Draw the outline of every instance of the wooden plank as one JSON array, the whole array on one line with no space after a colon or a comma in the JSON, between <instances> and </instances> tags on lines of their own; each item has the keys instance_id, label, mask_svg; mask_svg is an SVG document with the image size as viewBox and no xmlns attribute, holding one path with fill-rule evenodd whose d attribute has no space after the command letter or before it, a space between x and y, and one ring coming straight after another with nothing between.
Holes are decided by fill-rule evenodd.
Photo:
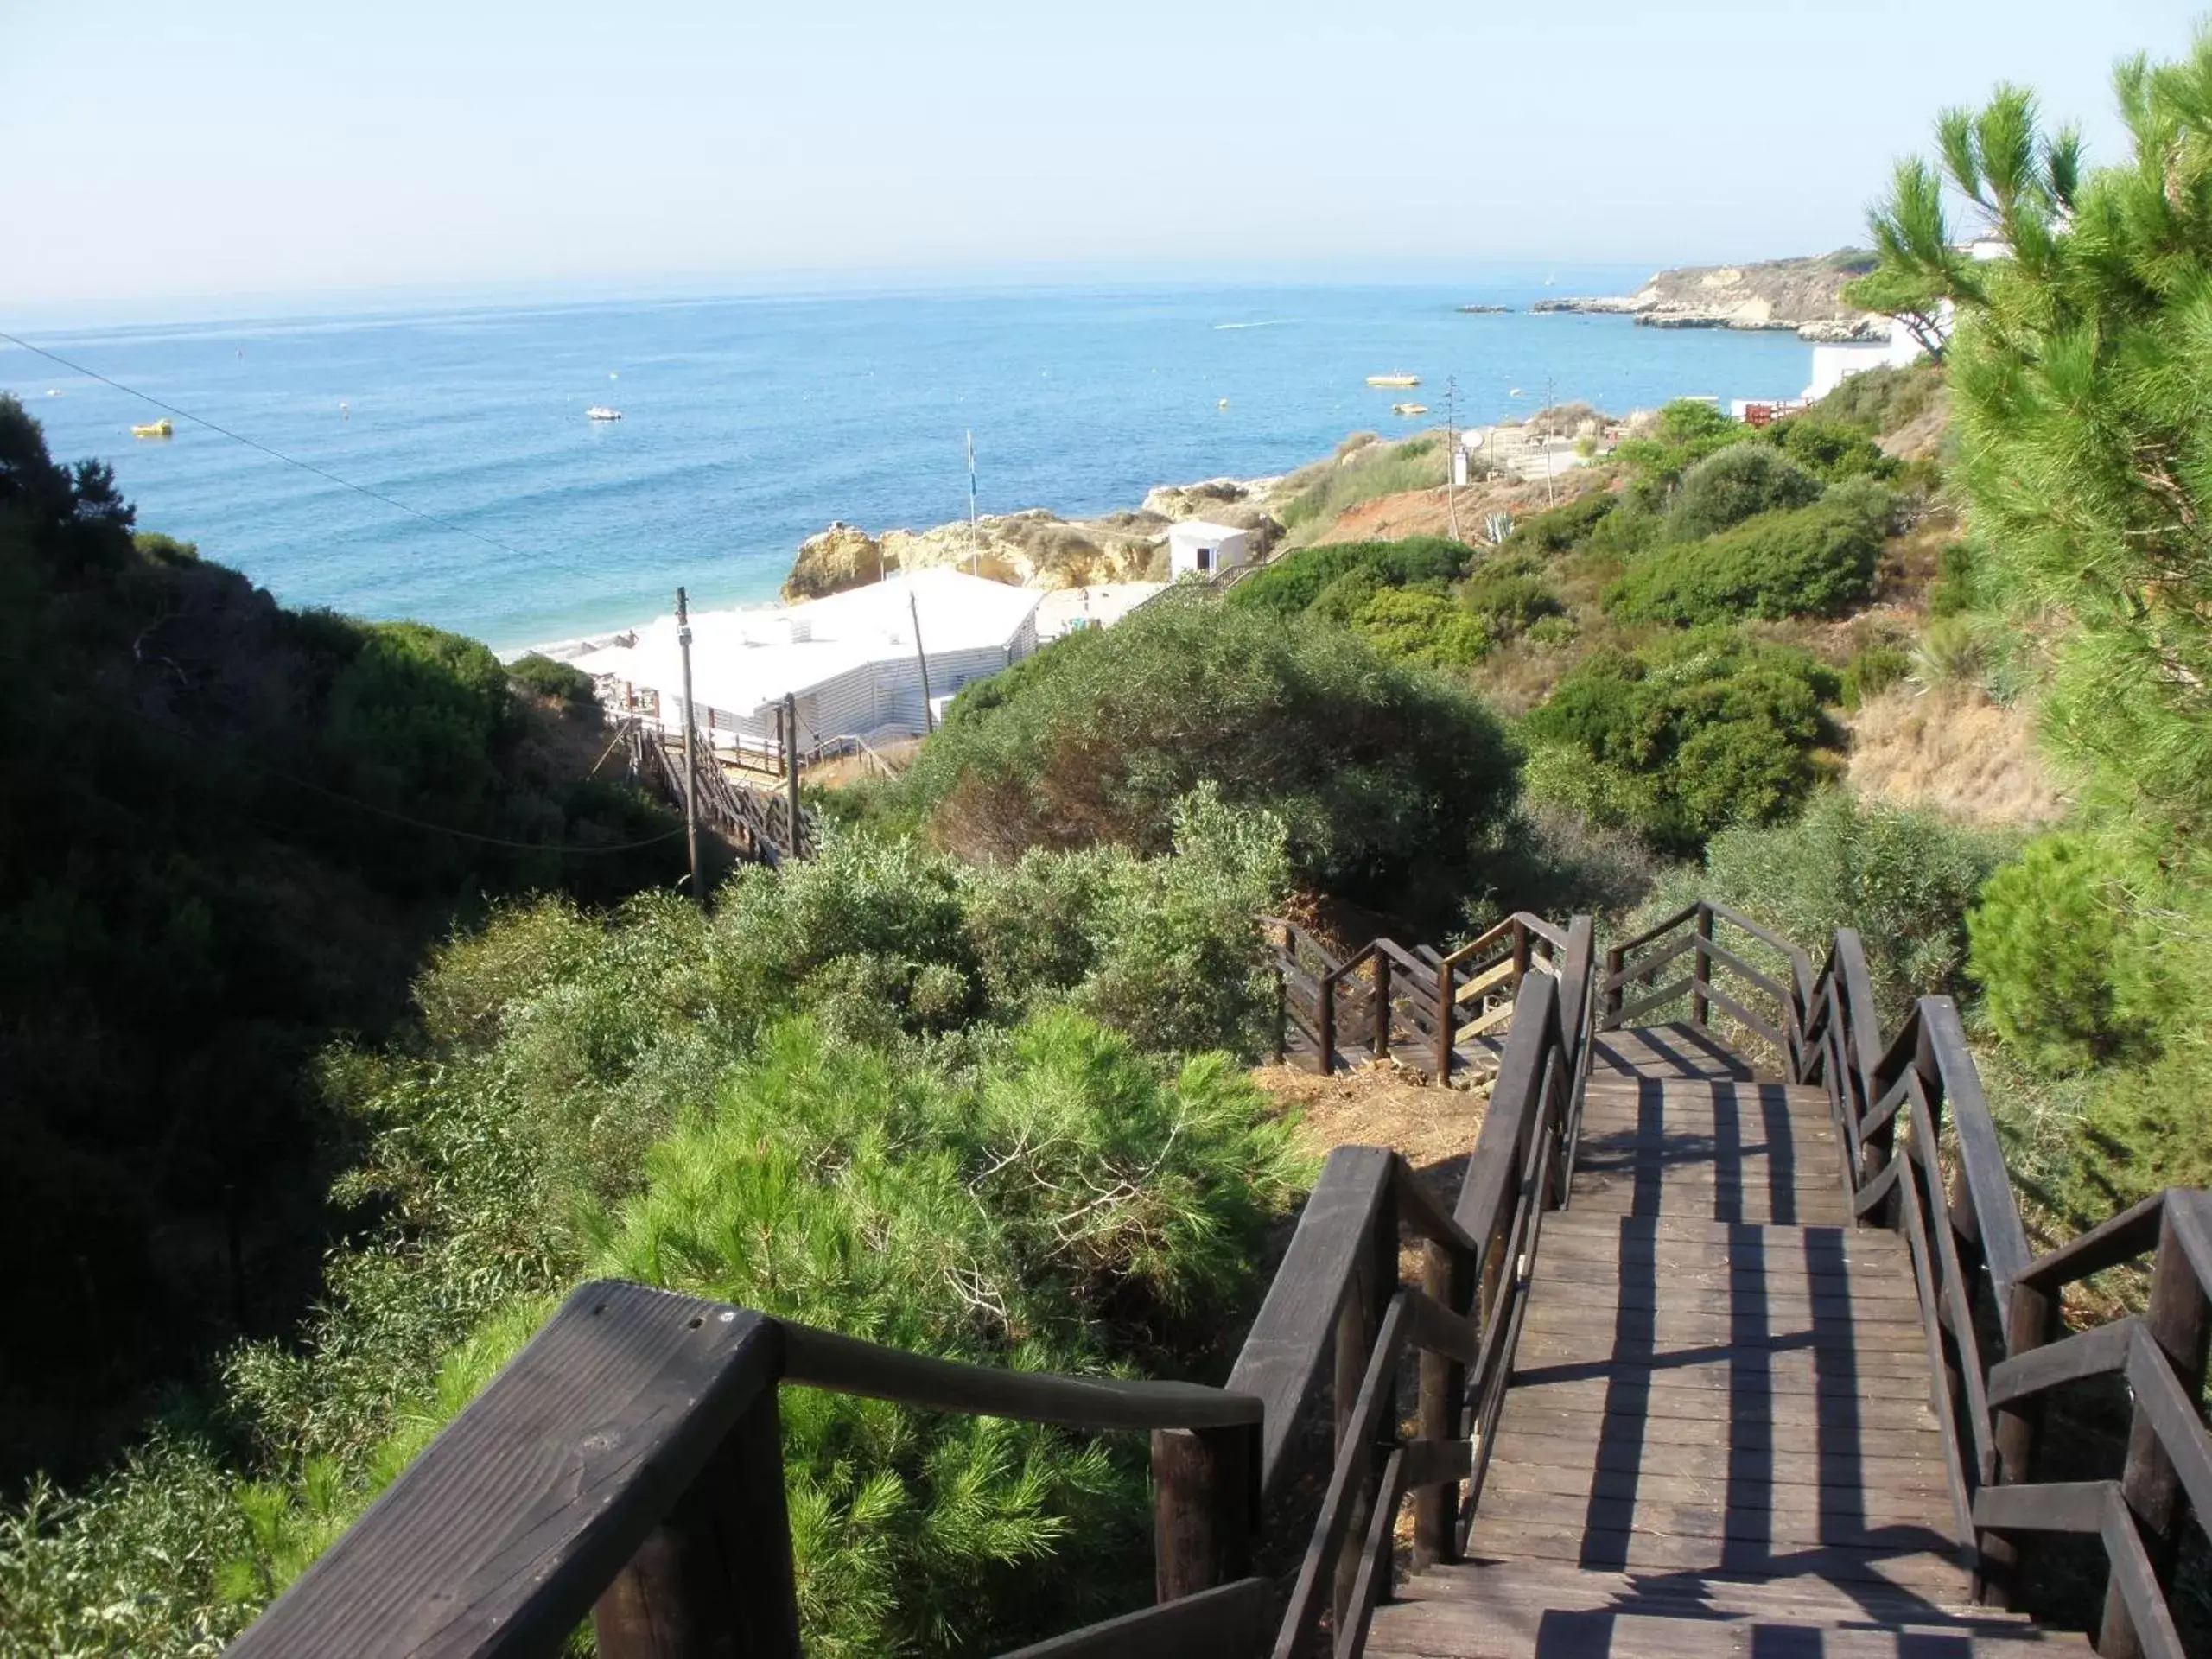
<instances>
[{"instance_id":1,"label":"wooden plank","mask_svg":"<svg viewBox=\"0 0 2212 1659\"><path fill-rule=\"evenodd\" d=\"M1640 1470L1607 1470L1513 1461L1501 1446L1491 1459L1484 1484L1484 1500L1508 1493L1545 1494L1573 1499L1646 1497L1669 1503L1718 1502L1839 1517L1867 1524L1929 1524L1948 1515L1948 1489L1940 1470L1928 1471L1909 1462L1895 1462L1877 1484L1854 1474L1838 1478L1811 1459L1788 1465L1794 1480L1764 1471L1759 1480L1731 1482L1725 1466L1694 1475L1660 1475Z\"/></svg>"},{"instance_id":2,"label":"wooden plank","mask_svg":"<svg viewBox=\"0 0 2212 1659\"><path fill-rule=\"evenodd\" d=\"M2126 1367L2130 1345L2141 1322L2131 1316L2041 1346L2001 1362L1991 1370L1988 1378L1988 1400L1993 1408L2010 1404L2044 1390L2092 1376L2121 1370Z\"/></svg>"},{"instance_id":3,"label":"wooden plank","mask_svg":"<svg viewBox=\"0 0 2212 1659\"><path fill-rule=\"evenodd\" d=\"M1692 1539L1759 1541L1783 1545L1848 1548L1889 1554L1943 1554L1957 1547L1948 1532L1925 1518L1874 1527L1842 1510L1806 1511L1736 1504L1730 1501L1678 1502L1645 1497L1625 1500L1600 1497L1589 1501L1549 1494L1494 1493L1486 1486L1476 1523L1495 1538L1498 1525L1562 1530L1580 1526L1591 1532L1627 1532Z\"/></svg>"},{"instance_id":4,"label":"wooden plank","mask_svg":"<svg viewBox=\"0 0 2212 1659\"><path fill-rule=\"evenodd\" d=\"M1771 1391L1760 1388L1755 1373L1738 1377L1734 1389L1646 1387L1629 1377L1535 1384L1519 1380L1507 1405L1509 1421L1517 1406L1598 1414L1627 1407L1650 1421L1731 1422L1750 1420L1783 1425L1853 1429L1869 1434L1900 1430L1941 1431L1927 1402L1874 1385L1792 1392Z\"/></svg>"},{"instance_id":5,"label":"wooden plank","mask_svg":"<svg viewBox=\"0 0 2212 1659\"><path fill-rule=\"evenodd\" d=\"M1550 1281L1560 1288L1541 1295L1541 1305L1581 1313L1586 1319L1628 1312L1667 1311L1800 1319L1810 1317L1827 1324L1847 1325L1861 1319L1876 1323L1904 1322L1918 1318L1915 1299L1884 1293L1887 1287L1859 1287L1842 1281L1823 1281L1818 1286L1754 1283L1714 1290L1694 1287L1584 1282ZM1545 1286L1547 1277L1540 1264L1537 1283Z\"/></svg>"},{"instance_id":6,"label":"wooden plank","mask_svg":"<svg viewBox=\"0 0 2212 1659\"><path fill-rule=\"evenodd\" d=\"M479 1656L534 1654L557 1650L764 1389L772 1388L782 1346L776 1325L756 1313L604 1280L581 1287L520 1353L321 1558L227 1650L247 1659L308 1654Z\"/></svg>"},{"instance_id":7,"label":"wooden plank","mask_svg":"<svg viewBox=\"0 0 2212 1659\"><path fill-rule=\"evenodd\" d=\"M1656 1357L1639 1351L1618 1357L1598 1341L1529 1332L1516 1350L1516 1375L1536 1382L1564 1380L1570 1376L1652 1379L1650 1386L1694 1386L1700 1377L1757 1375L1775 1390L1811 1393L1835 1390L1840 1382L1824 1357L1808 1350L1745 1351L1718 1346L1706 1352L1679 1351ZM1929 1381L1923 1355L1860 1353L1852 1356L1850 1376L1862 1382L1875 1383L1898 1397L1924 1398Z\"/></svg>"},{"instance_id":8,"label":"wooden plank","mask_svg":"<svg viewBox=\"0 0 2212 1659\"><path fill-rule=\"evenodd\" d=\"M1185 1382L1071 1376L965 1363L904 1351L785 1321L783 1377L789 1382L893 1402L916 1408L957 1412L1094 1430L1191 1429L1258 1424L1263 1406L1257 1396Z\"/></svg>"},{"instance_id":9,"label":"wooden plank","mask_svg":"<svg viewBox=\"0 0 2212 1659\"><path fill-rule=\"evenodd\" d=\"M1695 982L1694 976L1687 975L1624 1005L1617 1016L1623 1021L1630 1020L1677 1001L1690 990Z\"/></svg>"},{"instance_id":10,"label":"wooden plank","mask_svg":"<svg viewBox=\"0 0 2212 1659\"><path fill-rule=\"evenodd\" d=\"M1936 1629L1877 1628L1864 1622L1841 1627L1719 1619L1702 1611L1677 1616L1639 1604L1570 1611L1548 1608L1491 1608L1479 1604L1421 1599L1380 1610L1363 1651L1379 1659L1431 1659L1436 1655L1484 1656L1484 1659L1770 1659L1776 1655L1817 1655L1826 1659L2011 1659L2023 1649L2005 1637L1967 1635L1945 1625ZM2087 1659L2087 1644L2073 1643Z\"/></svg>"},{"instance_id":11,"label":"wooden plank","mask_svg":"<svg viewBox=\"0 0 2212 1659\"><path fill-rule=\"evenodd\" d=\"M1608 1437L1594 1419L1579 1419L1568 1432L1558 1432L1523 1424L1497 1435L1492 1465L1535 1463L1569 1471L1627 1473L1648 1477L1712 1478L1717 1471L1725 1478L1728 1446L1670 1439L1644 1439L1627 1433ZM1870 1486L1901 1491L1909 1484L1926 1485L1948 1501L1948 1480L1940 1459L1879 1444L1855 1451L1850 1463ZM1802 1436L1792 1436L1781 1444L1746 1448L1766 1451L1761 1465L1770 1481L1779 1484L1825 1484L1836 1481L1839 1464L1821 1462L1816 1447Z\"/></svg>"},{"instance_id":12,"label":"wooden plank","mask_svg":"<svg viewBox=\"0 0 2212 1659\"><path fill-rule=\"evenodd\" d=\"M1886 1273L1794 1262L1766 1263L1754 1261L1733 1265L1670 1268L1666 1275L1667 1285L1688 1292L1713 1292L1755 1296L1770 1288L1918 1304L1911 1286ZM1624 1283L1620 1256L1555 1247L1548 1238L1540 1255L1535 1280L1539 1294L1548 1283L1559 1286L1560 1295L1580 1294L1586 1287L1612 1287ZM1656 1274L1647 1279L1626 1279L1629 1288L1647 1297L1658 1294Z\"/></svg>"},{"instance_id":13,"label":"wooden plank","mask_svg":"<svg viewBox=\"0 0 2212 1659\"><path fill-rule=\"evenodd\" d=\"M1333 1344L1337 1312L1363 1255L1372 1250L1377 1218L1389 1194L1395 1154L1381 1147L1339 1147L1332 1153L1228 1380L1230 1390L1257 1396L1263 1402L1262 1491L1273 1493L1284 1469L1284 1453L1300 1411Z\"/></svg>"},{"instance_id":14,"label":"wooden plank","mask_svg":"<svg viewBox=\"0 0 2212 1659\"><path fill-rule=\"evenodd\" d=\"M1522 1559L1532 1557L1572 1561L1592 1567L1674 1571L1727 1571L1739 1573L1815 1574L1827 1580L1865 1581L1930 1591L1963 1600L1967 1589L1965 1572L1955 1562L1928 1551L1900 1555L1884 1550L1834 1546L1770 1547L1758 1541L1506 1524L1488 1528L1478 1509L1471 1541L1472 1549Z\"/></svg>"},{"instance_id":15,"label":"wooden plank","mask_svg":"<svg viewBox=\"0 0 2212 1659\"><path fill-rule=\"evenodd\" d=\"M1709 1348L1761 1353L1778 1347L1798 1347L1841 1357L1855 1352L1885 1352L1909 1356L1923 1339L1922 1326L1904 1321L1856 1322L1848 1326L1807 1328L1802 1324L1747 1332L1727 1316L1688 1312L1677 1314L1662 1308L1652 1318L1635 1314L1637 1342L1662 1353L1674 1348ZM1590 1319L1569 1309L1529 1307L1523 1330L1571 1333L1588 1331ZM1617 1344L1618 1338L1600 1337Z\"/></svg>"},{"instance_id":16,"label":"wooden plank","mask_svg":"<svg viewBox=\"0 0 2212 1659\"><path fill-rule=\"evenodd\" d=\"M1175 1600L1141 1610L1019 1649L1003 1659L1155 1659L1162 1651L1211 1651L1227 1656L1251 1652L1262 1636L1271 1600L1271 1587L1264 1579L1249 1578Z\"/></svg>"},{"instance_id":17,"label":"wooden plank","mask_svg":"<svg viewBox=\"0 0 2212 1659\"><path fill-rule=\"evenodd\" d=\"M1643 1446L1659 1439L1649 1431L1643 1392L1624 1390L1618 1409L1607 1405L1551 1405L1539 1390L1510 1390L1497 1432L1501 1438L1520 1433L1581 1439L1584 1442ZM1773 1419L1745 1415L1715 1423L1706 1450L1732 1447L1741 1450L1774 1449L1782 1435L1782 1449L1807 1446L1800 1425L1784 1425ZM1878 1446L1887 1455L1935 1459L1942 1457L1943 1434L1936 1427L1906 1425L1882 1429Z\"/></svg>"}]
</instances>

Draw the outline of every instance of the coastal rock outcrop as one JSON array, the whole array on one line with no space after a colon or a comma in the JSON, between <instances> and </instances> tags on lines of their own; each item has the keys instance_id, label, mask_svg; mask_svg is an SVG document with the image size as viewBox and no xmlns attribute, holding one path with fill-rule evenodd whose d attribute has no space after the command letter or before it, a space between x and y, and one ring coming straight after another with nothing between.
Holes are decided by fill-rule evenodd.
<instances>
[{"instance_id":1,"label":"coastal rock outcrop","mask_svg":"<svg viewBox=\"0 0 2212 1659\"><path fill-rule=\"evenodd\" d=\"M793 568L782 588L782 597L788 602L821 597L876 581L883 571L881 544L859 528L836 520L825 530L801 543Z\"/></svg>"},{"instance_id":2,"label":"coastal rock outcrop","mask_svg":"<svg viewBox=\"0 0 2212 1659\"><path fill-rule=\"evenodd\" d=\"M1844 303L1840 289L1873 267L1874 255L1862 251L1846 250L1817 257L1783 259L1740 266L1692 267L1659 271L1635 295L1548 299L1533 304L1531 311L1632 315L1639 326L1678 328L1708 327L1798 332L1805 339L1825 341L1887 339L1888 321Z\"/></svg>"},{"instance_id":3,"label":"coastal rock outcrop","mask_svg":"<svg viewBox=\"0 0 2212 1659\"><path fill-rule=\"evenodd\" d=\"M1196 518L1251 531L1258 551L1271 550L1284 531L1270 509L1273 479L1247 481L1224 478L1154 489L1141 508L1070 521L1041 508L982 517L973 527L961 520L921 531L894 528L876 537L840 521L803 542L782 592L786 602L813 598L874 582L880 575L935 567L955 568L1010 584L1050 589L1165 578L1166 531L1174 521Z\"/></svg>"}]
</instances>

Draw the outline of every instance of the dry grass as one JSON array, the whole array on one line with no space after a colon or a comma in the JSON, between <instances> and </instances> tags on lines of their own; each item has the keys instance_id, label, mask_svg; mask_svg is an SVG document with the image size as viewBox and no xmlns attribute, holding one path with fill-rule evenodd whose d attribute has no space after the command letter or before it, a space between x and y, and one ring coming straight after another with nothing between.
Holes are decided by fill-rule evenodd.
<instances>
[{"instance_id":1,"label":"dry grass","mask_svg":"<svg viewBox=\"0 0 2212 1659\"><path fill-rule=\"evenodd\" d=\"M1901 686L1870 699L1850 718L1851 744L1848 779L1864 795L1935 810L1963 823L1989 826L2025 826L2046 823L2063 816L2068 804L2035 750L2031 716L2019 707L2001 707L1971 691L1924 691Z\"/></svg>"},{"instance_id":2,"label":"dry grass","mask_svg":"<svg viewBox=\"0 0 2212 1659\"><path fill-rule=\"evenodd\" d=\"M1319 1157L1340 1145L1388 1146L1398 1151L1418 1173L1425 1186L1448 1211L1456 1201L1467 1161L1487 1108L1487 1092L1432 1087L1417 1072L1388 1060L1361 1065L1346 1074L1326 1077L1290 1065L1270 1065L1255 1069L1252 1079L1283 1107L1299 1112L1298 1138L1303 1148ZM1409 1256L1402 1265L1417 1280L1419 1264Z\"/></svg>"}]
</instances>

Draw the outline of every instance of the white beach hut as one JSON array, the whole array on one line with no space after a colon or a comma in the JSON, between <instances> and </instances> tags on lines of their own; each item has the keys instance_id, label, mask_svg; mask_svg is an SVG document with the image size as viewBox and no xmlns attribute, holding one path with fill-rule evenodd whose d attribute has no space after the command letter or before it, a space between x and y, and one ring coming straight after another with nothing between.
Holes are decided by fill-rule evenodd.
<instances>
[{"instance_id":1,"label":"white beach hut","mask_svg":"<svg viewBox=\"0 0 2212 1659\"><path fill-rule=\"evenodd\" d=\"M925 656L931 698L943 699L1034 652L1039 594L945 569L929 569L791 607L693 613L692 674L698 724L712 743L773 753L785 697L795 699L798 745L802 753L829 740L850 736L874 740L920 735L925 728L921 659ZM681 654L672 615L636 630L632 642L587 652L573 659L575 666L599 680L608 702L679 732L683 729ZM914 641L918 616L922 652Z\"/></svg>"},{"instance_id":2,"label":"white beach hut","mask_svg":"<svg viewBox=\"0 0 2212 1659\"><path fill-rule=\"evenodd\" d=\"M1209 577L1249 562L1249 531L1199 520L1178 522L1168 530L1171 578L1179 579L1186 575Z\"/></svg>"}]
</instances>

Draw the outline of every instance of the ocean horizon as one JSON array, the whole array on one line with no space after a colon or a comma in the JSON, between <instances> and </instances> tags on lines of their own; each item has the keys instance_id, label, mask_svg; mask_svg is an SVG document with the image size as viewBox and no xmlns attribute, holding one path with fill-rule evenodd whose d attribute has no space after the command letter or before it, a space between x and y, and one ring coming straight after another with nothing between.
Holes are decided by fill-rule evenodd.
<instances>
[{"instance_id":1,"label":"ocean horizon","mask_svg":"<svg viewBox=\"0 0 2212 1659\"><path fill-rule=\"evenodd\" d=\"M1548 397L1622 413L1678 397L1791 397L1808 380L1811 348L1787 333L1643 329L1625 317L1527 314L1528 303L1548 295L1624 292L1652 267L1580 265L1395 284L1128 283L481 303L12 332L80 365L411 508L418 518L188 420L168 440L134 440L129 428L161 414L144 401L0 341L0 383L42 423L56 458L110 461L146 529L186 539L292 604L430 622L507 650L637 623L670 610L678 583L703 607L772 600L803 539L837 518L868 530L925 529L967 515L966 433L974 432L981 512L1042 508L1071 518L1135 506L1157 485L1281 473L1325 454L1348 432L1414 430L1442 421L1447 380L1456 379L1461 425L1533 413ZM1417 373L1428 416L1402 422L1368 374ZM593 404L620 408L621 422L588 420ZM1474 303L1512 306L1509 315L1463 315Z\"/></svg>"}]
</instances>

